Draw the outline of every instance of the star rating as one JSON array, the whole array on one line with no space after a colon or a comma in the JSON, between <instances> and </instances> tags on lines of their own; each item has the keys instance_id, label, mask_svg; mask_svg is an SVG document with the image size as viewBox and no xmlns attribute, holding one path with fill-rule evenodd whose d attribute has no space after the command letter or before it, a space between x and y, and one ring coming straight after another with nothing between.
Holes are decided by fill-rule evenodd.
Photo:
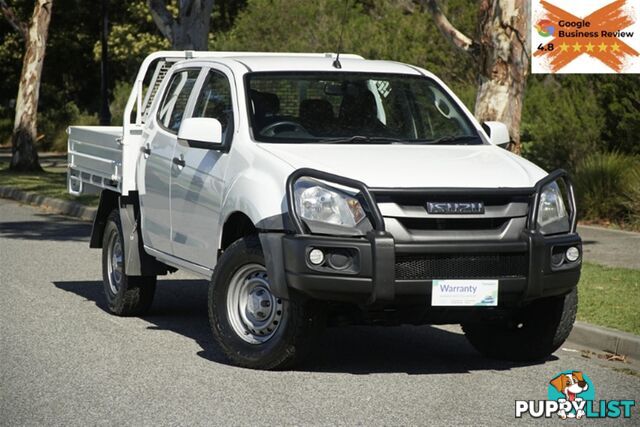
<instances>
[{"instance_id":1,"label":"star rating","mask_svg":"<svg viewBox=\"0 0 640 427\"><path fill-rule=\"evenodd\" d=\"M616 52L618 52L620 50L620 46L616 43L614 42L611 46L611 51Z\"/></svg>"},{"instance_id":2,"label":"star rating","mask_svg":"<svg viewBox=\"0 0 640 427\"><path fill-rule=\"evenodd\" d=\"M581 48L581 43L580 45L577 41L572 47L573 47L573 51L576 52L580 52Z\"/></svg>"},{"instance_id":3,"label":"star rating","mask_svg":"<svg viewBox=\"0 0 640 427\"><path fill-rule=\"evenodd\" d=\"M603 41L599 46L598 44L599 52L606 52L607 46Z\"/></svg>"},{"instance_id":4,"label":"star rating","mask_svg":"<svg viewBox=\"0 0 640 427\"><path fill-rule=\"evenodd\" d=\"M595 46L590 42L586 45L585 45L587 53L588 52L593 52Z\"/></svg>"},{"instance_id":5,"label":"star rating","mask_svg":"<svg viewBox=\"0 0 640 427\"><path fill-rule=\"evenodd\" d=\"M561 51L564 52L568 51L569 47L569 45L563 42L563 43L559 45Z\"/></svg>"}]
</instances>

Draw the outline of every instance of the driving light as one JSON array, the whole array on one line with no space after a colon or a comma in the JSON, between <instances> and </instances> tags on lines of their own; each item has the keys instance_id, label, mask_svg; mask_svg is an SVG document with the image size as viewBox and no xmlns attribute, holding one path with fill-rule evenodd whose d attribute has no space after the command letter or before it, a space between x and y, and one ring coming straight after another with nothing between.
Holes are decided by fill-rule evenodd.
<instances>
[{"instance_id":1,"label":"driving light","mask_svg":"<svg viewBox=\"0 0 640 427\"><path fill-rule=\"evenodd\" d=\"M542 188L540 195L538 210L537 222L539 229L542 234L554 234L558 233L569 232L570 228L569 218L561 192L557 182L553 182Z\"/></svg>"},{"instance_id":2,"label":"driving light","mask_svg":"<svg viewBox=\"0 0 640 427\"><path fill-rule=\"evenodd\" d=\"M573 262L577 261L580 255L580 252L578 248L573 246L568 248L565 254L566 258L569 262Z\"/></svg>"},{"instance_id":3,"label":"driving light","mask_svg":"<svg viewBox=\"0 0 640 427\"><path fill-rule=\"evenodd\" d=\"M317 265L321 265L324 260L324 253L319 249L312 249L309 253L309 260L312 264Z\"/></svg>"}]
</instances>

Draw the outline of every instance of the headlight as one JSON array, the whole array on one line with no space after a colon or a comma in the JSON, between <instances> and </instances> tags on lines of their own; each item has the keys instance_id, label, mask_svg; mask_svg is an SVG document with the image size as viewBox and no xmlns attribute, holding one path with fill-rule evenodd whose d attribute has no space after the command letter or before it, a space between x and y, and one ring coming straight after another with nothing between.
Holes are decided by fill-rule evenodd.
<instances>
[{"instance_id":1,"label":"headlight","mask_svg":"<svg viewBox=\"0 0 640 427\"><path fill-rule=\"evenodd\" d=\"M543 187L541 192L539 202L537 220L538 227L541 233L546 235L550 234L565 233L570 231L570 223L569 218L561 192L557 182L553 182Z\"/></svg>"},{"instance_id":2,"label":"headlight","mask_svg":"<svg viewBox=\"0 0 640 427\"><path fill-rule=\"evenodd\" d=\"M361 204L357 197L357 193L351 194L310 178L302 178L295 182L294 192L296 209L299 216L306 224L312 232L322 234L364 235L368 231L373 229Z\"/></svg>"}]
</instances>

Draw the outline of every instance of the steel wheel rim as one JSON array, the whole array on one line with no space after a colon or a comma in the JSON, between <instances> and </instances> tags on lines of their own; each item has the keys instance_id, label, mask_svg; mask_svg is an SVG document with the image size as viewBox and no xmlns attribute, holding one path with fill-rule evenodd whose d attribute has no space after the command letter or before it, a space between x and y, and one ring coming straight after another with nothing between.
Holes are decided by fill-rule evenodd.
<instances>
[{"instance_id":1,"label":"steel wheel rim","mask_svg":"<svg viewBox=\"0 0 640 427\"><path fill-rule=\"evenodd\" d=\"M124 260L124 256L119 236L117 231L113 231L109 237L107 256L108 260L107 264L108 274L108 280L110 289L113 294L116 295L121 287L124 276L123 268Z\"/></svg>"},{"instance_id":2,"label":"steel wheel rim","mask_svg":"<svg viewBox=\"0 0 640 427\"><path fill-rule=\"evenodd\" d=\"M269 281L265 266L258 264L248 264L239 268L234 274L230 281L227 296L227 311L230 325L236 334L243 340L251 344L261 344L266 342L274 336L286 320L285 312L285 302L271 293Z\"/></svg>"}]
</instances>

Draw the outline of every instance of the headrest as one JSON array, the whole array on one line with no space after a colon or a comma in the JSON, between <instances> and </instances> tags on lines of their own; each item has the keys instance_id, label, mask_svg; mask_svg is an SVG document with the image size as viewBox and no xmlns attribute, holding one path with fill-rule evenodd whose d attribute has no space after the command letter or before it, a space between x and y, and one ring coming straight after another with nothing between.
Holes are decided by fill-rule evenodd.
<instances>
[{"instance_id":1,"label":"headrest","mask_svg":"<svg viewBox=\"0 0 640 427\"><path fill-rule=\"evenodd\" d=\"M344 97L341 105L340 118L344 120L359 122L363 120L368 120L376 117L377 113L377 106L375 98L372 92L367 89L365 89L355 94L348 94Z\"/></svg>"},{"instance_id":2,"label":"headrest","mask_svg":"<svg viewBox=\"0 0 640 427\"><path fill-rule=\"evenodd\" d=\"M279 112L280 108L280 101L277 95L272 93L264 92L260 92L256 90L251 90L250 94L254 105L255 116L263 117L269 115L275 115Z\"/></svg>"}]
</instances>

